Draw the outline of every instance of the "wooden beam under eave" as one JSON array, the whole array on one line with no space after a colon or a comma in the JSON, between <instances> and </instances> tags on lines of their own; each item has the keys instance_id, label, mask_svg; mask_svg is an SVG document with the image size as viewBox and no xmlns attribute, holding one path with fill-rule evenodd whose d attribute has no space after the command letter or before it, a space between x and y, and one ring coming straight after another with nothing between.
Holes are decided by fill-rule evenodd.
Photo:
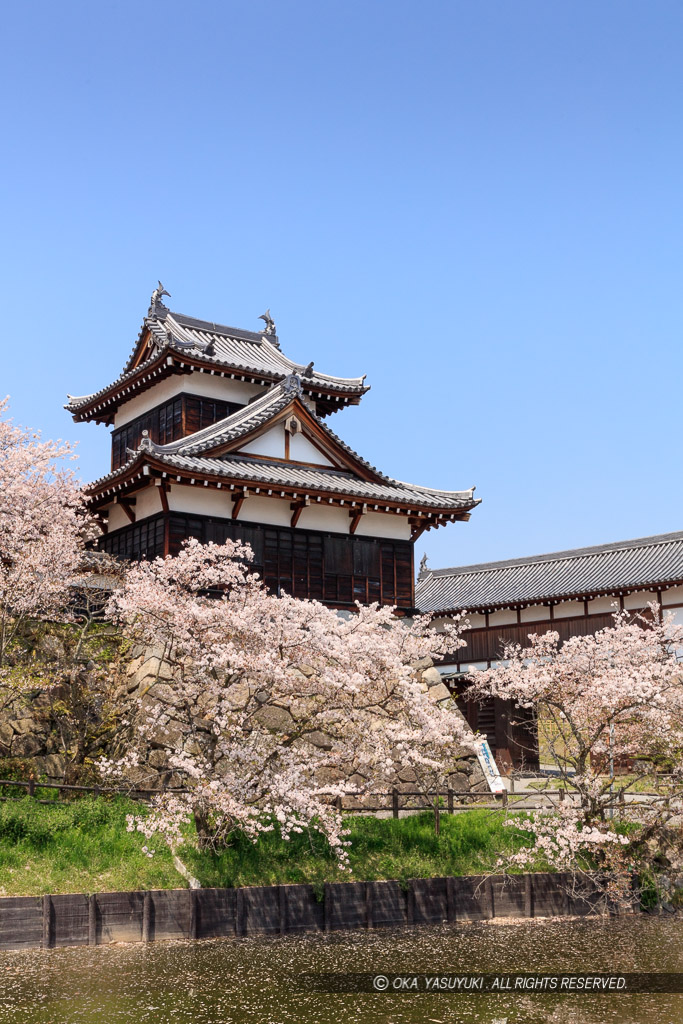
<instances>
[{"instance_id":1,"label":"wooden beam under eave","mask_svg":"<svg viewBox=\"0 0 683 1024\"><path fill-rule=\"evenodd\" d=\"M290 525L293 529L298 523L302 510L310 504L310 498L305 498L304 500L297 502L290 503L290 508L292 511L292 515Z\"/></svg>"},{"instance_id":2,"label":"wooden beam under eave","mask_svg":"<svg viewBox=\"0 0 683 1024\"><path fill-rule=\"evenodd\" d=\"M159 492L161 503L162 509L165 514L169 514L169 506L167 490L167 485L162 482L159 486Z\"/></svg>"},{"instance_id":3,"label":"wooden beam under eave","mask_svg":"<svg viewBox=\"0 0 683 1024\"><path fill-rule=\"evenodd\" d=\"M246 495L243 493L233 497L232 519L237 520L239 516L240 511L245 499Z\"/></svg>"},{"instance_id":4,"label":"wooden beam under eave","mask_svg":"<svg viewBox=\"0 0 683 1024\"><path fill-rule=\"evenodd\" d=\"M135 502L135 499L129 500L119 498L117 504L121 507L131 523L135 523L136 521L134 506Z\"/></svg>"},{"instance_id":5,"label":"wooden beam under eave","mask_svg":"<svg viewBox=\"0 0 683 1024\"><path fill-rule=\"evenodd\" d=\"M349 516L351 517L351 522L349 532L351 534L355 534L357 528L360 522L363 513L361 510L357 511L354 510L349 512Z\"/></svg>"}]
</instances>

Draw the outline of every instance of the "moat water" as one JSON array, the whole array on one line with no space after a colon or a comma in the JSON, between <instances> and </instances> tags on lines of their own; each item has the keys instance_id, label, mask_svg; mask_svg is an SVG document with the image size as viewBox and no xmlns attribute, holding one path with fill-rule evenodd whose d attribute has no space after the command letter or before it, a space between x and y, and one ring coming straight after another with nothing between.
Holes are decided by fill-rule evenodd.
<instances>
[{"instance_id":1,"label":"moat water","mask_svg":"<svg viewBox=\"0 0 683 1024\"><path fill-rule=\"evenodd\" d=\"M425 974L523 972L683 972L683 919L642 916L617 919L481 924L419 928L396 931L271 938L87 947L0 953L0 1021L15 1024L357 1024L541 1024L614 1024L683 1024L683 994L583 994L511 993L495 994L332 992L302 991L301 976L313 973Z\"/></svg>"}]
</instances>

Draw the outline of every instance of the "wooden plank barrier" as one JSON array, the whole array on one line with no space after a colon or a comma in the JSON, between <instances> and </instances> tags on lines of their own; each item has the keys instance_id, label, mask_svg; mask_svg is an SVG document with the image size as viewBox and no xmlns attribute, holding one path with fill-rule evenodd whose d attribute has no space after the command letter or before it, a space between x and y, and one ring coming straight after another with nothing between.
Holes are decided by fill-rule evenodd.
<instances>
[{"instance_id":1,"label":"wooden plank barrier","mask_svg":"<svg viewBox=\"0 0 683 1024\"><path fill-rule=\"evenodd\" d=\"M321 892L310 885L257 886L234 889L174 890L0 898L0 950L178 939L294 934L451 923L455 924L499 918L551 917L594 913L605 891L600 878L584 880L580 891L572 889L569 875L539 873L513 876L468 876L390 881L327 883Z\"/></svg>"}]
</instances>

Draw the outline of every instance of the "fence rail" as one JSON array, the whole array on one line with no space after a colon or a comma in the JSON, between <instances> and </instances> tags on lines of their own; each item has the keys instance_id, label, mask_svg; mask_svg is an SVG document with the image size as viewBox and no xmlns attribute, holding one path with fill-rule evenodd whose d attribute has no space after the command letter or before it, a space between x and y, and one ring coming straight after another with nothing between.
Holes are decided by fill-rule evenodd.
<instances>
[{"instance_id":1,"label":"fence rail","mask_svg":"<svg viewBox=\"0 0 683 1024\"><path fill-rule=\"evenodd\" d=\"M469 809L475 806L479 809L497 809L508 806L508 794L506 790L500 793L448 789L429 792L418 790L401 790L395 789L371 794L367 797L350 795L346 799L338 796L334 802L340 813L373 814L377 812L391 812L394 819L398 819L402 813L412 813L429 810L434 813L436 831L439 831L439 820L442 813L452 814ZM42 800L37 797L37 790L57 790L59 795L72 793L92 794L96 796L123 796L149 803L156 796L167 794L185 794L192 792L186 788L141 789L133 787L118 787L88 786L45 782L34 780L14 780L0 779L0 788L21 788L38 803L51 804L60 800ZM20 796L0 796L0 801L21 800ZM418 803L409 803L416 798L420 798ZM391 802L377 803L384 799Z\"/></svg>"}]
</instances>

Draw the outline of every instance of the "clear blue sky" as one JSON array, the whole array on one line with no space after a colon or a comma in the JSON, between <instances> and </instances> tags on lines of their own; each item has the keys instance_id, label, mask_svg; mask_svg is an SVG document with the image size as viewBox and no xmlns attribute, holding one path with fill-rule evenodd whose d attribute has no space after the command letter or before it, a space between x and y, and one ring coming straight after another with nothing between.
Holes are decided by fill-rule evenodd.
<instances>
[{"instance_id":1,"label":"clear blue sky","mask_svg":"<svg viewBox=\"0 0 683 1024\"><path fill-rule=\"evenodd\" d=\"M372 389L359 408L334 415L330 425L380 469L401 479L449 489L476 485L483 502L469 522L425 534L417 544L435 566L501 558L681 529L681 345L683 330L683 5L665 0L554 0L407 2L403 0L66 3L7 4L3 13L2 314L1 391L12 395L15 418L53 436L80 439L82 477L90 479L108 468L108 429L74 424L61 408L65 394L94 391L117 376L134 342L158 276L170 291L175 310L251 329L270 305L287 355L341 376L367 373Z\"/></svg>"}]
</instances>

